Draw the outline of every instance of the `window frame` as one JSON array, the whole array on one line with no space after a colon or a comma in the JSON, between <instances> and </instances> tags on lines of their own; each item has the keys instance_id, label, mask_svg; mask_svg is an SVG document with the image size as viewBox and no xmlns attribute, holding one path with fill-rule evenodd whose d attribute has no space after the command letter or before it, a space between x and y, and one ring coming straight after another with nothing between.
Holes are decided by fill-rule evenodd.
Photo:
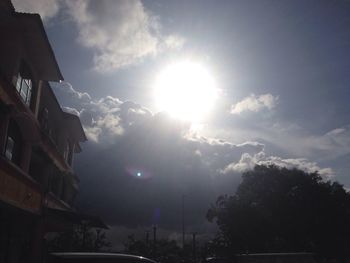
<instances>
[{"instance_id":1,"label":"window frame","mask_svg":"<svg viewBox=\"0 0 350 263\"><path fill-rule=\"evenodd\" d=\"M32 97L33 89L33 82L31 78L23 78L20 72L19 72L17 76L16 84L16 88L17 92L24 103L29 107L30 107Z\"/></svg>"},{"instance_id":2,"label":"window frame","mask_svg":"<svg viewBox=\"0 0 350 263\"><path fill-rule=\"evenodd\" d=\"M31 106L33 92L34 86L34 80L32 72L27 64L23 61L22 61L20 65L19 70L17 74L14 78L14 79L13 83L18 94L21 99L24 103L26 105L30 108Z\"/></svg>"},{"instance_id":3,"label":"window frame","mask_svg":"<svg viewBox=\"0 0 350 263\"><path fill-rule=\"evenodd\" d=\"M15 140L11 137L13 136L8 135L6 138L4 154L5 156L8 160L12 161L13 156L13 152L15 148ZM11 149L9 149L9 141L11 141Z\"/></svg>"},{"instance_id":4,"label":"window frame","mask_svg":"<svg viewBox=\"0 0 350 263\"><path fill-rule=\"evenodd\" d=\"M23 145L23 139L22 134L20 128L16 122L12 119L11 119L8 124L5 145L3 153L6 159L15 164L19 167L21 162L22 157ZM12 142L11 145L11 149L10 151L8 147L9 145L9 140L13 141Z\"/></svg>"},{"instance_id":5,"label":"window frame","mask_svg":"<svg viewBox=\"0 0 350 263\"><path fill-rule=\"evenodd\" d=\"M70 141L68 140L66 140L65 143L63 152L63 156L67 164L69 164L69 159L71 147L70 145Z\"/></svg>"}]
</instances>

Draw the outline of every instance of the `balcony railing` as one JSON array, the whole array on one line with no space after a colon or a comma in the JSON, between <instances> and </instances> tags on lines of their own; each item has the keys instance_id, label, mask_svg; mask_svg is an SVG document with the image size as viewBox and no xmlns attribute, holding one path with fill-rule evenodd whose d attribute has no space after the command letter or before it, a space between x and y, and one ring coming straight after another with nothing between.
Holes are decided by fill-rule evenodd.
<instances>
[{"instance_id":1,"label":"balcony railing","mask_svg":"<svg viewBox=\"0 0 350 263\"><path fill-rule=\"evenodd\" d=\"M0 156L0 199L5 202L16 206L22 209L35 213L40 214L43 195L43 191L42 186L35 181L35 180L14 164L12 163L3 156Z\"/></svg>"}]
</instances>

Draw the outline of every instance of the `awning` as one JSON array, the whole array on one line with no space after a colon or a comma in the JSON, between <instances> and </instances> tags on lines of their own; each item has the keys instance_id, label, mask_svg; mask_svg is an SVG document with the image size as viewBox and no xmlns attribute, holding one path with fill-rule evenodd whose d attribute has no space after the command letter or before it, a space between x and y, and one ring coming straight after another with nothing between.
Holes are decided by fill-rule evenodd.
<instances>
[{"instance_id":1,"label":"awning","mask_svg":"<svg viewBox=\"0 0 350 263\"><path fill-rule=\"evenodd\" d=\"M46 217L49 221L51 220L55 222L63 224L68 223L66 224L85 225L91 227L107 229L109 228L102 220L102 219L97 216L94 216L72 211L62 210L50 208L46 208Z\"/></svg>"}]
</instances>

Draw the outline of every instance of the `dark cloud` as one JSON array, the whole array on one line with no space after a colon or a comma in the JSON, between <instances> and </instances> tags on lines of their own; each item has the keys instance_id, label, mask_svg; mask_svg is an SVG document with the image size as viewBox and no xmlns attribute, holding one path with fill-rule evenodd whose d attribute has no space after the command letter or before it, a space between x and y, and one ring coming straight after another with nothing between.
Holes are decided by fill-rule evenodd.
<instances>
[{"instance_id":1,"label":"dark cloud","mask_svg":"<svg viewBox=\"0 0 350 263\"><path fill-rule=\"evenodd\" d=\"M102 216L111 226L129 229L137 227L144 229L154 224L172 233L179 231L181 223L181 198L185 194L186 206L186 223L188 227L196 231L205 225L205 214L211 203L221 194L232 194L241 179L241 172L251 168L257 163L274 163L281 166L296 167L310 171L314 169L321 169L315 163L311 163L304 159L284 159L274 156L266 156L264 144L254 141L248 141L237 145L224 140L207 138L191 132L189 124L177 121L162 113L154 114L141 105L131 101L122 101L116 98L109 96L96 100L87 101L81 96L73 96L75 100L74 104L81 119L89 141L83 145L83 153L77 156L75 169L81 178L78 206L86 212ZM326 172L331 170L322 170Z\"/></svg>"},{"instance_id":2,"label":"dark cloud","mask_svg":"<svg viewBox=\"0 0 350 263\"><path fill-rule=\"evenodd\" d=\"M222 185L229 185L233 192L235 185L234 181L240 177L218 176L217 168L224 167L225 163L221 163L218 156L215 160L209 162L210 156L223 155L227 152L227 145L214 143L211 152L209 142L190 140L183 137L183 127L172 122L164 115L155 115L142 124L130 127L128 131L114 139L109 147L105 147L100 151L85 149L91 153L78 160L77 167L81 174L81 185L80 204L82 208L101 214L112 224L120 224L132 226L156 223L171 228L176 228L180 221L181 209L181 195L186 195L188 209L192 212L188 214L189 224L197 224L205 221L205 213L209 205L215 198L218 193L216 188L219 181L223 180ZM230 146L232 152L237 151L236 155L240 156L244 150L244 148ZM161 214L155 217L157 211ZM136 176L139 171L141 176Z\"/></svg>"}]
</instances>

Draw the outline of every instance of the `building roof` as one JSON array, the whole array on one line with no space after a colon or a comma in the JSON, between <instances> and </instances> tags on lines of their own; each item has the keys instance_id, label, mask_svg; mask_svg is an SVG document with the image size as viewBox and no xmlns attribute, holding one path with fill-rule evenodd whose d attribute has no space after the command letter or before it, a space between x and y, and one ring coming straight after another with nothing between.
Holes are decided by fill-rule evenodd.
<instances>
[{"instance_id":1,"label":"building roof","mask_svg":"<svg viewBox=\"0 0 350 263\"><path fill-rule=\"evenodd\" d=\"M60 70L52 48L44 28L41 18L39 14L35 14L21 13L15 12L14 14L20 23L21 31L25 47L27 51L31 61L35 67L37 71L39 78L43 80L52 81L57 81L64 80Z\"/></svg>"},{"instance_id":2,"label":"building roof","mask_svg":"<svg viewBox=\"0 0 350 263\"><path fill-rule=\"evenodd\" d=\"M83 128L79 117L74 114L62 111L64 119L68 121L70 125L71 129L70 133L77 138L78 141L82 142L87 141L87 139Z\"/></svg>"},{"instance_id":3,"label":"building roof","mask_svg":"<svg viewBox=\"0 0 350 263\"><path fill-rule=\"evenodd\" d=\"M14 13L15 11L15 9L11 1L9 0L2 0L4 1L0 1L0 9L5 9L8 11L6 12L10 12Z\"/></svg>"},{"instance_id":4,"label":"building roof","mask_svg":"<svg viewBox=\"0 0 350 263\"><path fill-rule=\"evenodd\" d=\"M49 93L55 104L57 108L60 112L63 120L67 122L67 129L69 129L69 133L74 136L77 141L82 142L87 141L87 137L86 136L79 117L76 115L63 111L57 98L50 84L48 83L47 82L46 88L47 88Z\"/></svg>"}]
</instances>

